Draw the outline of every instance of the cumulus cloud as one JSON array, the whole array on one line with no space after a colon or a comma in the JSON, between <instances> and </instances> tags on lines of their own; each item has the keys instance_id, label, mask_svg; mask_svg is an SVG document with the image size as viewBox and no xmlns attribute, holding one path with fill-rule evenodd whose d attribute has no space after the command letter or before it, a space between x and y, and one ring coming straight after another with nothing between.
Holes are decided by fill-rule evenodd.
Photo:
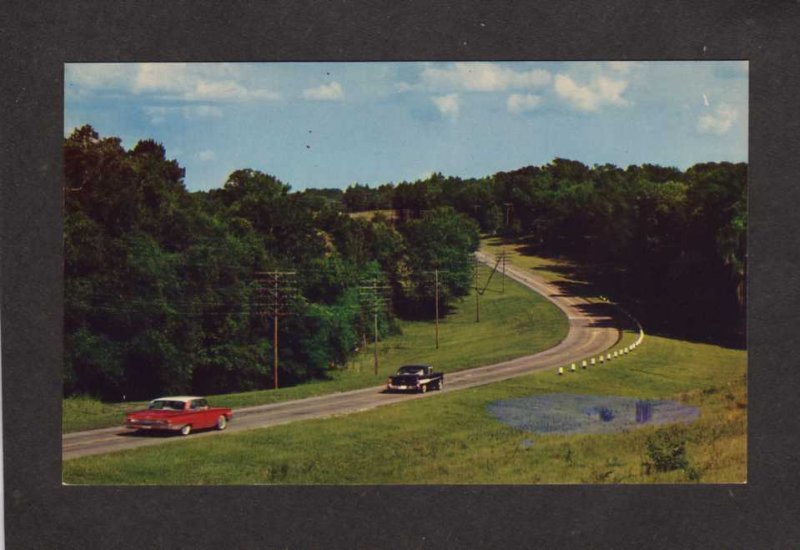
<instances>
[{"instance_id":1,"label":"cumulus cloud","mask_svg":"<svg viewBox=\"0 0 800 550\"><path fill-rule=\"evenodd\" d=\"M72 63L65 66L65 77L67 84L80 88L99 89L97 88L113 89L126 88L132 80L133 74L132 70L133 66L128 64L114 63L101 63L79 64Z\"/></svg>"},{"instance_id":2,"label":"cumulus cloud","mask_svg":"<svg viewBox=\"0 0 800 550\"><path fill-rule=\"evenodd\" d=\"M150 95L164 99L190 101L215 101L230 102L264 100L274 100L280 97L276 92L246 83L246 78L232 65L223 63L218 64L164 63L113 64L101 64L69 64L66 71L67 83L84 91L122 90L138 95Z\"/></svg>"},{"instance_id":3,"label":"cumulus cloud","mask_svg":"<svg viewBox=\"0 0 800 550\"><path fill-rule=\"evenodd\" d=\"M622 95L628 85L628 81L612 79L601 75L594 78L590 83L583 85L577 83L570 77L559 73L554 80L554 90L558 96L572 105L576 109L589 112L595 112L605 105L620 106L626 106L630 104Z\"/></svg>"},{"instance_id":4,"label":"cumulus cloud","mask_svg":"<svg viewBox=\"0 0 800 550\"><path fill-rule=\"evenodd\" d=\"M197 158L201 161L206 162L211 161L216 159L216 155L214 151L210 150L204 150L197 153Z\"/></svg>"},{"instance_id":5,"label":"cumulus cloud","mask_svg":"<svg viewBox=\"0 0 800 550\"><path fill-rule=\"evenodd\" d=\"M608 68L617 73L623 74L627 74L639 67L641 64L640 62L626 61L607 61Z\"/></svg>"},{"instance_id":6,"label":"cumulus cloud","mask_svg":"<svg viewBox=\"0 0 800 550\"><path fill-rule=\"evenodd\" d=\"M146 106L141 109L148 118L151 124L159 124L164 122L168 116L180 116L187 120L192 120L208 118L220 118L224 115L221 108L210 105L189 105L185 106Z\"/></svg>"},{"instance_id":7,"label":"cumulus cloud","mask_svg":"<svg viewBox=\"0 0 800 550\"><path fill-rule=\"evenodd\" d=\"M203 118L221 118L223 113L221 108L209 105L199 105L197 106L190 106L182 107L182 113L184 117L188 119Z\"/></svg>"},{"instance_id":8,"label":"cumulus cloud","mask_svg":"<svg viewBox=\"0 0 800 550\"><path fill-rule=\"evenodd\" d=\"M508 111L512 113L520 113L536 109L542 102L541 96L530 94L513 94L508 97L506 104Z\"/></svg>"},{"instance_id":9,"label":"cumulus cloud","mask_svg":"<svg viewBox=\"0 0 800 550\"><path fill-rule=\"evenodd\" d=\"M549 84L551 80L551 74L545 69L535 69L527 71L517 71L491 63L463 62L457 62L448 67L442 68L431 66L425 67L420 76L425 86L431 89L452 89L469 91L488 92L539 87ZM412 87L406 84L401 84L400 89L404 90Z\"/></svg>"},{"instance_id":10,"label":"cumulus cloud","mask_svg":"<svg viewBox=\"0 0 800 550\"><path fill-rule=\"evenodd\" d=\"M334 81L329 84L324 84L318 87L305 89L302 94L304 98L309 100L330 101L335 101L344 99L344 91L341 85L338 82Z\"/></svg>"},{"instance_id":11,"label":"cumulus cloud","mask_svg":"<svg viewBox=\"0 0 800 550\"><path fill-rule=\"evenodd\" d=\"M441 96L436 96L431 98L433 102L444 117L448 117L455 120L459 115L460 101L458 94L448 94Z\"/></svg>"},{"instance_id":12,"label":"cumulus cloud","mask_svg":"<svg viewBox=\"0 0 800 550\"><path fill-rule=\"evenodd\" d=\"M271 100L279 97L277 93L264 89L252 89L237 80L235 72L224 65L217 67L205 65L200 67L189 64L155 63L139 63L132 90L136 94L145 93L162 94L171 98L192 101L235 101Z\"/></svg>"},{"instance_id":13,"label":"cumulus cloud","mask_svg":"<svg viewBox=\"0 0 800 550\"><path fill-rule=\"evenodd\" d=\"M698 118L697 127L697 131L702 134L722 135L728 132L738 117L738 112L734 107L724 104L720 104L713 113L702 115Z\"/></svg>"}]
</instances>

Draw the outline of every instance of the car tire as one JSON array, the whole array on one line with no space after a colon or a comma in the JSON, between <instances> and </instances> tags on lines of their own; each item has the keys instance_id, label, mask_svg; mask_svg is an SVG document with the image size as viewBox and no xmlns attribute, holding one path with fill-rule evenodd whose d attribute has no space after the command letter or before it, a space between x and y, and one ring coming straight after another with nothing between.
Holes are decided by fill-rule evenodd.
<instances>
[{"instance_id":1,"label":"car tire","mask_svg":"<svg viewBox=\"0 0 800 550\"><path fill-rule=\"evenodd\" d=\"M216 427L217 430L225 430L227 426L227 419L225 415L221 415L217 420Z\"/></svg>"},{"instance_id":2,"label":"car tire","mask_svg":"<svg viewBox=\"0 0 800 550\"><path fill-rule=\"evenodd\" d=\"M191 432L193 427L189 424L185 424L180 430L180 434L183 436L188 436Z\"/></svg>"}]
</instances>

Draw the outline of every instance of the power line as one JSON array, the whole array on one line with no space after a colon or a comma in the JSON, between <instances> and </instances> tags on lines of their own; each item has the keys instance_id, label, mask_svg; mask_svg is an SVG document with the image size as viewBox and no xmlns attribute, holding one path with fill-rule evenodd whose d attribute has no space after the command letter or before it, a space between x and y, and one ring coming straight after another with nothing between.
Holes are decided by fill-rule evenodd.
<instances>
[{"instance_id":1,"label":"power line","mask_svg":"<svg viewBox=\"0 0 800 550\"><path fill-rule=\"evenodd\" d=\"M439 287L440 289L439 275L442 274L449 273L449 270L445 270L433 269L434 278L435 298L434 297L435 311L435 348L438 349L439 347ZM423 273L431 273L431 271L426 271Z\"/></svg>"},{"instance_id":2,"label":"power line","mask_svg":"<svg viewBox=\"0 0 800 550\"><path fill-rule=\"evenodd\" d=\"M279 388L278 372L279 356L279 318L289 315L292 300L296 289L293 281L296 271L276 271L256 272L256 278L262 294L267 297L267 308L261 311L265 317L271 317L273 321L273 374L274 390Z\"/></svg>"},{"instance_id":3,"label":"power line","mask_svg":"<svg viewBox=\"0 0 800 550\"><path fill-rule=\"evenodd\" d=\"M359 286L360 296L360 302L365 298L367 301L367 306L372 308L373 318L373 340L374 362L374 373L377 377L379 364L377 343L378 341L378 313L386 304L386 298L378 294L379 291L384 292L392 287L379 280L379 275L375 275L370 283L363 283Z\"/></svg>"}]
</instances>

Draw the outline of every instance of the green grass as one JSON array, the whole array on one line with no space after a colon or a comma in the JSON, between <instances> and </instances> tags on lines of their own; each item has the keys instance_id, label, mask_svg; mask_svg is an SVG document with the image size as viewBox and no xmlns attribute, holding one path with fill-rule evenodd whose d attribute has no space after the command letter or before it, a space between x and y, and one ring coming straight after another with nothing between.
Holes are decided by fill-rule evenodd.
<instances>
[{"instance_id":1,"label":"green grass","mask_svg":"<svg viewBox=\"0 0 800 550\"><path fill-rule=\"evenodd\" d=\"M746 352L647 335L643 345L623 359L565 376L544 372L490 385L444 394L338 418L315 420L220 437L183 441L167 446L80 459L65 463L64 480L70 483L115 484L341 484L422 483L445 484L564 483L737 483L747 480ZM495 400L556 392L627 396L654 399L674 399L701 408L700 419L678 429L687 442L689 468L660 473L647 466L646 441L662 428L650 426L628 432L600 435L542 435L523 432L496 421L485 410ZM566 280L557 268L568 266L567 262L517 255L511 262L552 281ZM473 347L470 338L485 336L480 332L449 342L468 349L452 349L453 358L487 348L500 349L495 340L503 337L502 329ZM468 299L453 320L469 321L475 313ZM626 329L616 349L634 341L639 333ZM502 245L497 240L485 239L481 248L494 253ZM370 357L362 357L354 366L355 372L368 370ZM422 343L429 333L420 327L415 337ZM486 312L491 297L488 293L481 310ZM384 354L393 353L388 341Z\"/></svg>"},{"instance_id":2,"label":"green grass","mask_svg":"<svg viewBox=\"0 0 800 550\"><path fill-rule=\"evenodd\" d=\"M508 240L501 237L482 237L480 247L481 251L495 255L504 252L510 253L507 262L512 265L523 269L552 283L567 282L572 283L585 284L586 281L572 279L563 272L568 271L575 267L574 263L568 259L558 258L546 258L530 254L526 252L527 244L514 240ZM620 349L634 343L639 337L638 330L633 323L623 330L620 340L613 349ZM598 293L583 296L589 302L602 302L605 297Z\"/></svg>"},{"instance_id":3,"label":"green grass","mask_svg":"<svg viewBox=\"0 0 800 550\"><path fill-rule=\"evenodd\" d=\"M271 428L178 442L172 444L68 461L64 465L64 482L80 484L373 484L632 483L743 482L746 478L746 352L656 337L647 337L644 345L623 359L604 366L561 376L544 372L507 381L388 406L343 417L300 422ZM645 441L660 428L649 427L622 433L599 435L540 435L519 431L494 420L485 410L493 400L557 392L616 395L644 398L671 398L701 408L700 419L680 429L686 439L690 469L662 473L646 469ZM522 443L527 439L533 442L527 449Z\"/></svg>"},{"instance_id":4,"label":"green grass","mask_svg":"<svg viewBox=\"0 0 800 550\"><path fill-rule=\"evenodd\" d=\"M573 263L567 259L548 258L527 254L525 250L527 245L517 241L508 241L500 237L483 237L481 241L480 250L495 255L503 251L509 253L509 262L516 266L526 269L550 282L571 281L559 270L572 268Z\"/></svg>"},{"instance_id":5,"label":"green grass","mask_svg":"<svg viewBox=\"0 0 800 550\"><path fill-rule=\"evenodd\" d=\"M440 348L435 350L434 321L400 321L402 335L389 336L379 343L379 373L375 375L373 369L373 353L371 345L359 353L345 370L330 371L330 380L318 380L292 387L270 390L210 396L211 405L238 408L351 390L380 384L403 363L426 362L447 373L535 353L554 346L566 336L569 323L557 307L525 287L507 279L504 294L498 292L501 287L500 278L494 277L488 291L481 298L481 323L475 323L474 293L467 297L445 318L440 321ZM62 429L64 433L120 425L124 412L141 408L145 402L114 404L104 403L88 398L68 398L63 401Z\"/></svg>"}]
</instances>

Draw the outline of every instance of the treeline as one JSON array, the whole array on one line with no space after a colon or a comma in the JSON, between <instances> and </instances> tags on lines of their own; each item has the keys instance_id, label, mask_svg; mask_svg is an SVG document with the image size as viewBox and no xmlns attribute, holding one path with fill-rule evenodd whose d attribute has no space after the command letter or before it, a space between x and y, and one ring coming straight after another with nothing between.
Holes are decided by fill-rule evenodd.
<instances>
[{"instance_id":1,"label":"treeline","mask_svg":"<svg viewBox=\"0 0 800 550\"><path fill-rule=\"evenodd\" d=\"M469 291L471 254L478 246L478 224L446 205L430 209L421 217L402 223L356 219L342 212L340 190L293 191L276 178L250 169L233 172L221 189L190 193L184 185L184 171L176 161L167 159L162 145L146 139L127 151L116 137L101 138L90 126L83 126L65 140L65 266L65 342L64 395L88 394L110 400L143 399L170 393L210 394L272 387L271 321L264 314L270 304L258 274L275 270L292 272L291 287L284 288L288 315L280 320L280 385L294 384L323 375L330 366L343 365L365 337L372 338L372 298L360 286L375 283L386 287L385 306L379 308L379 334L394 330L394 314L418 314L432 309L431 270L448 270L439 294L444 308Z\"/></svg>"},{"instance_id":2,"label":"treeline","mask_svg":"<svg viewBox=\"0 0 800 550\"><path fill-rule=\"evenodd\" d=\"M747 204L746 199L747 164L722 162L697 164L686 170L645 164L624 169L609 164L590 167L576 161L557 159L542 167L531 166L482 178L464 179L434 174L424 181L398 183L393 189L391 204L396 220L415 219L433 208L448 206L478 221L483 232L526 240L532 253L572 257L592 273L575 274L598 283L609 293L635 311L650 330L666 332L684 337L744 345ZM342 207L349 208L348 196L360 196L358 204L386 204L386 191L352 186L343 193ZM569 290L580 292L578 285Z\"/></svg>"},{"instance_id":3,"label":"treeline","mask_svg":"<svg viewBox=\"0 0 800 550\"><path fill-rule=\"evenodd\" d=\"M744 341L746 250L746 164L701 163L684 171L646 164L623 169L612 165L588 166L564 159L480 178L464 179L436 174L416 182L294 192L277 178L252 170L236 170L218 190L191 193L184 187L184 170L156 143L147 139L126 151L117 137L102 138L87 125L65 139L65 394L89 394L109 399L138 399L172 392L209 394L272 387L271 321L264 315L268 300L259 284L259 273L275 270L294 272L291 313L280 322L281 386L321 377L331 365L342 365L372 331L371 304L361 285L377 281L388 288L378 321L381 336L395 329L394 315L430 317L433 309L432 270L446 270L440 294L443 310L470 290L471 254L477 247L479 231L525 241L533 253L574 258L590 273L566 273L576 280L592 280L635 313L649 331L738 344ZM371 221L347 214L366 210L385 210ZM567 292L595 292L576 283Z\"/></svg>"}]
</instances>

